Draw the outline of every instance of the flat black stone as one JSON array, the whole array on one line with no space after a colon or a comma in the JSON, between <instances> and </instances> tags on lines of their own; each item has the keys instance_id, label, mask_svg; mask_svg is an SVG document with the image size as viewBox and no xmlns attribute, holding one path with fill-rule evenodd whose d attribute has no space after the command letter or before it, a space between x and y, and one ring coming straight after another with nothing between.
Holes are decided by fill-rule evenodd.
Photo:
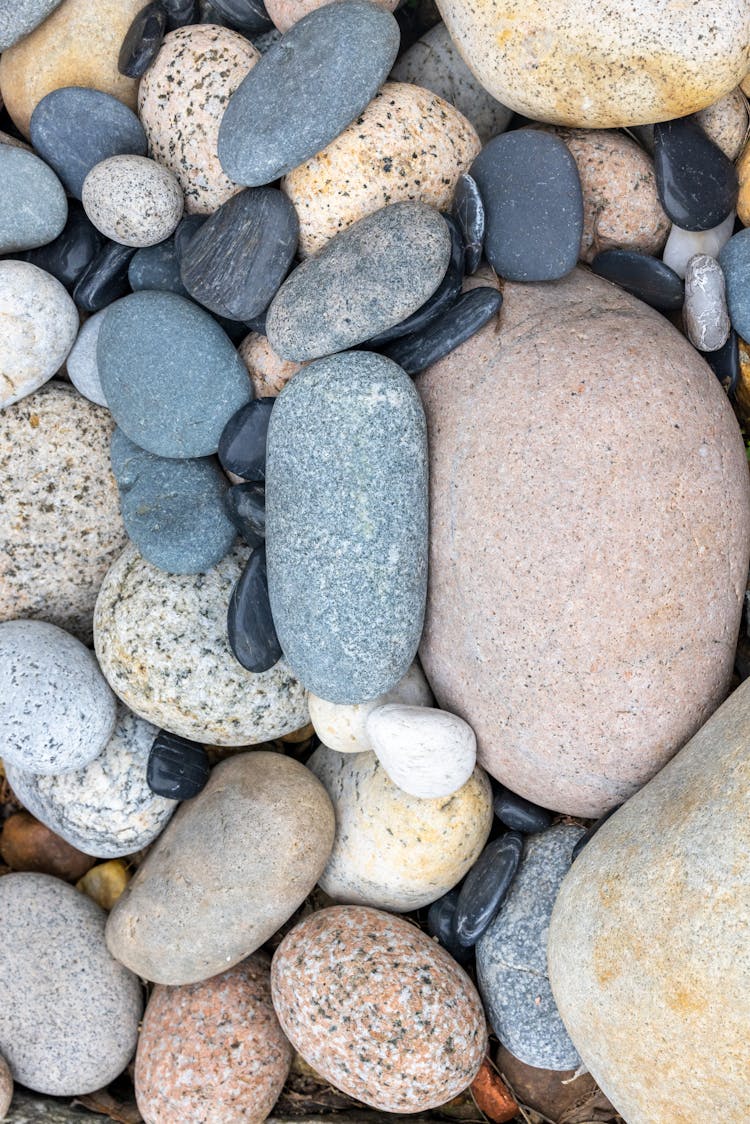
<instances>
[{"instance_id":1,"label":"flat black stone","mask_svg":"<svg viewBox=\"0 0 750 1124\"><path fill-rule=\"evenodd\" d=\"M470 174L462 174L458 180L453 199L452 212L461 229L465 245L465 271L468 276L474 274L479 266L482 257L485 233L485 210L477 183Z\"/></svg>"},{"instance_id":2,"label":"flat black stone","mask_svg":"<svg viewBox=\"0 0 750 1124\"><path fill-rule=\"evenodd\" d=\"M738 194L738 177L734 165L715 143L706 135L695 117L691 116L654 125L654 166L659 197L665 211L671 220L681 228L692 231L711 229L723 222L736 205Z\"/></svg>"},{"instance_id":3,"label":"flat black stone","mask_svg":"<svg viewBox=\"0 0 750 1124\"><path fill-rule=\"evenodd\" d=\"M260 545L254 549L246 566L232 593L228 610L227 625L229 644L238 662L249 671L259 673L268 670L276 664L282 655L271 612L267 583L265 545Z\"/></svg>"},{"instance_id":4,"label":"flat black stone","mask_svg":"<svg viewBox=\"0 0 750 1124\"><path fill-rule=\"evenodd\" d=\"M494 288L481 286L462 294L446 313L422 332L399 339L382 349L383 354L398 364L410 375L416 374L445 356L478 331L498 312L502 304L502 294Z\"/></svg>"},{"instance_id":5,"label":"flat black stone","mask_svg":"<svg viewBox=\"0 0 750 1124\"><path fill-rule=\"evenodd\" d=\"M252 400L235 413L228 421L222 433L219 444L218 455L223 468L250 481L261 482L265 480L267 434L272 409L276 401L275 397L265 397Z\"/></svg>"},{"instance_id":6,"label":"flat black stone","mask_svg":"<svg viewBox=\"0 0 750 1124\"><path fill-rule=\"evenodd\" d=\"M465 947L472 947L492 923L511 885L519 865L523 849L523 836L518 832L510 831L487 845L465 878L459 894L454 921L454 929L458 942Z\"/></svg>"},{"instance_id":7,"label":"flat black stone","mask_svg":"<svg viewBox=\"0 0 750 1124\"><path fill-rule=\"evenodd\" d=\"M299 224L295 208L286 196L276 188L263 187L240 192L218 208L188 242L182 252L181 265L182 282L192 297L214 313L239 320L246 320L262 313L270 303L289 270L297 247Z\"/></svg>"},{"instance_id":8,"label":"flat black stone","mask_svg":"<svg viewBox=\"0 0 750 1124\"><path fill-rule=\"evenodd\" d=\"M173 292L182 296L188 295L181 281L179 264L177 257L173 237L153 246L138 249L130 263L128 273L129 282L133 292L150 289Z\"/></svg>"},{"instance_id":9,"label":"flat black stone","mask_svg":"<svg viewBox=\"0 0 750 1124\"><path fill-rule=\"evenodd\" d=\"M609 811L592 825L588 829L578 840L574 846L571 853L571 863L575 860L587 844L599 830L603 825L622 805L617 805Z\"/></svg>"},{"instance_id":10,"label":"flat black stone","mask_svg":"<svg viewBox=\"0 0 750 1124\"><path fill-rule=\"evenodd\" d=\"M472 950L461 945L457 939L455 932L455 916L459 893L458 889L453 889L430 905L427 917L427 930L431 937L436 937L445 950L459 963L466 964L471 959Z\"/></svg>"},{"instance_id":11,"label":"flat black stone","mask_svg":"<svg viewBox=\"0 0 750 1124\"><path fill-rule=\"evenodd\" d=\"M718 350L708 353L702 353L727 393L732 396L736 388L740 372L739 344L737 333L732 329L726 343Z\"/></svg>"},{"instance_id":12,"label":"flat black stone","mask_svg":"<svg viewBox=\"0 0 750 1124\"><path fill-rule=\"evenodd\" d=\"M167 27L167 12L161 0L152 0L134 18L124 38L118 57L118 69L121 74L134 78L140 78L158 54Z\"/></svg>"},{"instance_id":13,"label":"flat black stone","mask_svg":"<svg viewBox=\"0 0 750 1124\"><path fill-rule=\"evenodd\" d=\"M657 258L634 251L620 250L607 250L596 255L591 264L593 272L618 285L634 296L660 311L677 311L682 307L684 300L684 283L674 270Z\"/></svg>"},{"instance_id":14,"label":"flat black stone","mask_svg":"<svg viewBox=\"0 0 750 1124\"><path fill-rule=\"evenodd\" d=\"M173 236L174 238L175 250L178 261L181 264L189 243L206 222L209 217L204 215L186 215L180 221Z\"/></svg>"},{"instance_id":15,"label":"flat black stone","mask_svg":"<svg viewBox=\"0 0 750 1124\"><path fill-rule=\"evenodd\" d=\"M210 5L229 27L246 34L258 34L271 28L273 24L266 10L263 0L210 0Z\"/></svg>"},{"instance_id":16,"label":"flat black stone","mask_svg":"<svg viewBox=\"0 0 750 1124\"><path fill-rule=\"evenodd\" d=\"M57 278L70 291L86 269L100 251L105 241L104 237L96 229L86 215L81 204L76 200L70 199L66 225L60 235L52 242L44 246L13 256L37 266Z\"/></svg>"},{"instance_id":17,"label":"flat black stone","mask_svg":"<svg viewBox=\"0 0 750 1124\"><path fill-rule=\"evenodd\" d=\"M114 301L130 292L128 277L128 270L130 262L135 253L135 248L108 241L105 244L80 277L72 293L72 297L79 308L88 312L98 311L106 307Z\"/></svg>"},{"instance_id":18,"label":"flat black stone","mask_svg":"<svg viewBox=\"0 0 750 1124\"><path fill-rule=\"evenodd\" d=\"M265 538L265 490L262 484L255 482L248 482L231 486L224 495L224 506L228 516L246 543L253 548L262 544Z\"/></svg>"},{"instance_id":19,"label":"flat black stone","mask_svg":"<svg viewBox=\"0 0 750 1124\"><path fill-rule=\"evenodd\" d=\"M514 793L505 787L500 787L494 798L494 812L497 818L506 826L512 830L528 834L541 832L547 829L552 823L552 813Z\"/></svg>"},{"instance_id":20,"label":"flat black stone","mask_svg":"<svg viewBox=\"0 0 750 1124\"><path fill-rule=\"evenodd\" d=\"M154 739L147 765L147 782L151 790L158 795L172 800L184 800L192 798L202 791L209 779L210 769L208 757L202 745L163 730Z\"/></svg>"},{"instance_id":21,"label":"flat black stone","mask_svg":"<svg viewBox=\"0 0 750 1124\"><path fill-rule=\"evenodd\" d=\"M180 27L196 23L198 19L196 0L161 0L167 14L167 33Z\"/></svg>"}]
</instances>

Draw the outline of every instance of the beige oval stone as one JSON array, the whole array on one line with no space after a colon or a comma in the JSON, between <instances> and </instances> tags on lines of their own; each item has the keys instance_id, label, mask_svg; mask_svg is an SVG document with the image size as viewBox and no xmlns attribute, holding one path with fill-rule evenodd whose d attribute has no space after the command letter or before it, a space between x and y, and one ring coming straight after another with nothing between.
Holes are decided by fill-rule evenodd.
<instances>
[{"instance_id":1,"label":"beige oval stone","mask_svg":"<svg viewBox=\"0 0 750 1124\"><path fill-rule=\"evenodd\" d=\"M747 861L750 833L747 809L750 796L750 684L746 680L656 778L622 807L585 847L563 882L552 916L548 948L550 978L560 1013L587 1068L628 1124L684 1124L688 1121L720 1121L724 1124L744 1124L750 1117L749 1069L750 975L746 922L750 907Z\"/></svg>"},{"instance_id":2,"label":"beige oval stone","mask_svg":"<svg viewBox=\"0 0 750 1124\"><path fill-rule=\"evenodd\" d=\"M383 86L356 121L313 158L291 171L282 182L282 188L295 206L300 220L300 252L306 256L322 248L332 237L358 220L391 203L414 199L445 210L450 204L458 177L468 169L481 148L475 129L460 112L437 95L416 85L390 81Z\"/></svg>"},{"instance_id":3,"label":"beige oval stone","mask_svg":"<svg viewBox=\"0 0 750 1124\"><path fill-rule=\"evenodd\" d=\"M289 380L304 364L289 360L282 359L272 347L266 336L252 331L241 343L238 352L247 369L257 397L274 397L278 395Z\"/></svg>"},{"instance_id":4,"label":"beige oval stone","mask_svg":"<svg viewBox=\"0 0 750 1124\"><path fill-rule=\"evenodd\" d=\"M750 143L747 142L736 164L739 182L739 192L737 206L737 215L744 226L750 226Z\"/></svg>"},{"instance_id":5,"label":"beige oval stone","mask_svg":"<svg viewBox=\"0 0 750 1124\"><path fill-rule=\"evenodd\" d=\"M711 5L647 0L591 6L590 0L491 0L473 5L462 0L439 0L438 6L454 41L483 86L498 100L534 120L584 127L616 127L667 120L700 110L735 88L747 71L750 60L750 3L746 0L715 0Z\"/></svg>"},{"instance_id":6,"label":"beige oval stone","mask_svg":"<svg viewBox=\"0 0 750 1124\"><path fill-rule=\"evenodd\" d=\"M725 395L708 365L664 318L611 284L579 269L560 282L505 286L502 316L415 380L426 410L430 448L431 541L427 613L420 657L439 706L463 717L477 733L479 763L518 794L560 812L596 817L628 797L664 765L716 708L729 688L750 550L750 490L743 442Z\"/></svg>"},{"instance_id":7,"label":"beige oval stone","mask_svg":"<svg viewBox=\"0 0 750 1124\"><path fill-rule=\"evenodd\" d=\"M697 119L706 133L731 161L735 161L747 139L749 125L747 100L741 89L737 88L697 114Z\"/></svg>"},{"instance_id":8,"label":"beige oval stone","mask_svg":"<svg viewBox=\"0 0 750 1124\"><path fill-rule=\"evenodd\" d=\"M138 81L119 74L117 62L123 39L134 17L143 6L143 0L66 0L28 36L0 56L0 88L5 105L16 126L28 139L31 115L38 102L48 93L61 87L76 86L96 89L114 96L132 109L136 107Z\"/></svg>"},{"instance_id":9,"label":"beige oval stone","mask_svg":"<svg viewBox=\"0 0 750 1124\"><path fill-rule=\"evenodd\" d=\"M276 28L284 33L304 16L322 6L329 0L269 0L265 7ZM375 0L378 6L390 11L394 11L398 4L399 0Z\"/></svg>"}]
</instances>

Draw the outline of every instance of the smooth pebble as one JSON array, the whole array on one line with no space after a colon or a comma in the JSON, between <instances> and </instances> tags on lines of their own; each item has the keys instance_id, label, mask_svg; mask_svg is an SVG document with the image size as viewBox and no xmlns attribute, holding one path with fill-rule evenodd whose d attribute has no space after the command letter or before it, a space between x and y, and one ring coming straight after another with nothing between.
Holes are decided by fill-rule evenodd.
<instances>
[{"instance_id":1,"label":"smooth pebble","mask_svg":"<svg viewBox=\"0 0 750 1124\"><path fill-rule=\"evenodd\" d=\"M523 847L523 838L519 833L511 831L492 841L487 845L466 877L458 894L453 921L453 931L458 942L465 947L473 947L492 923L510 888L521 858Z\"/></svg>"},{"instance_id":2,"label":"smooth pebble","mask_svg":"<svg viewBox=\"0 0 750 1124\"><path fill-rule=\"evenodd\" d=\"M163 241L173 233L183 213L183 196L177 179L166 169L146 157L118 154L95 165L87 175L82 188L82 203L91 222L105 237L124 245L138 247L150 246Z\"/></svg>"},{"instance_id":3,"label":"smooth pebble","mask_svg":"<svg viewBox=\"0 0 750 1124\"><path fill-rule=\"evenodd\" d=\"M165 33L167 22L167 12L161 0L153 0L141 9L132 22L122 43L118 57L118 69L120 73L133 78L141 78L158 53Z\"/></svg>"},{"instance_id":4,"label":"smooth pebble","mask_svg":"<svg viewBox=\"0 0 750 1124\"><path fill-rule=\"evenodd\" d=\"M225 511L239 533L252 549L262 544L265 538L265 490L263 485L258 483L239 483L229 488L224 495L224 505Z\"/></svg>"},{"instance_id":5,"label":"smooth pebble","mask_svg":"<svg viewBox=\"0 0 750 1124\"><path fill-rule=\"evenodd\" d=\"M470 726L456 715L432 708L391 703L373 708L366 720L366 730L372 748L390 779L398 788L410 795L424 799L442 798L452 795L470 779L476 764L476 739Z\"/></svg>"},{"instance_id":6,"label":"smooth pebble","mask_svg":"<svg viewBox=\"0 0 750 1124\"><path fill-rule=\"evenodd\" d=\"M34 392L60 370L73 345L78 331L79 321L75 304L61 283L49 274L26 261L0 260L0 313L3 329L0 339L0 368L4 384L0 392L0 409L10 406Z\"/></svg>"},{"instance_id":7,"label":"smooth pebble","mask_svg":"<svg viewBox=\"0 0 750 1124\"><path fill-rule=\"evenodd\" d=\"M99 332L106 310L101 310L88 318L82 325L66 361L66 370L71 382L80 393L91 402L104 407L107 405L99 376L97 360L97 348Z\"/></svg>"},{"instance_id":8,"label":"smooth pebble","mask_svg":"<svg viewBox=\"0 0 750 1124\"><path fill-rule=\"evenodd\" d=\"M398 339L384 348L383 353L410 375L416 374L437 362L459 346L497 316L502 304L502 293L492 286L478 286L462 294L441 318L429 324L421 331Z\"/></svg>"},{"instance_id":9,"label":"smooth pebble","mask_svg":"<svg viewBox=\"0 0 750 1124\"><path fill-rule=\"evenodd\" d=\"M686 268L684 318L688 337L695 347L704 352L716 351L726 343L731 329L726 300L726 291L723 271L717 260L707 255L697 255L690 259Z\"/></svg>"},{"instance_id":10,"label":"smooth pebble","mask_svg":"<svg viewBox=\"0 0 750 1124\"><path fill-rule=\"evenodd\" d=\"M182 282L174 238L170 238L156 245L139 249L131 259L128 268L128 279L131 289L135 292L148 289L172 292L182 296L189 296Z\"/></svg>"},{"instance_id":11,"label":"smooth pebble","mask_svg":"<svg viewBox=\"0 0 750 1124\"><path fill-rule=\"evenodd\" d=\"M660 200L669 218L683 229L697 231L712 229L724 221L735 208L738 194L738 176L733 164L703 130L694 116L660 123L654 125L654 168Z\"/></svg>"},{"instance_id":12,"label":"smooth pebble","mask_svg":"<svg viewBox=\"0 0 750 1124\"><path fill-rule=\"evenodd\" d=\"M605 250L596 255L590 265L594 273L620 286L635 297L657 309L665 311L677 311L682 307L684 299L684 287L682 279L659 258L629 250Z\"/></svg>"},{"instance_id":13,"label":"smooth pebble","mask_svg":"<svg viewBox=\"0 0 750 1124\"><path fill-rule=\"evenodd\" d=\"M149 753L146 774L146 780L150 790L160 796L172 800L192 799L205 788L210 776L210 763L206 750L200 744L161 730L153 740Z\"/></svg>"},{"instance_id":14,"label":"smooth pebble","mask_svg":"<svg viewBox=\"0 0 750 1124\"><path fill-rule=\"evenodd\" d=\"M696 232L684 230L676 225L672 224L661 258L679 277L684 278L688 261L695 255L706 254L718 258L721 251L733 234L735 222L735 215L732 211L723 222L709 230Z\"/></svg>"},{"instance_id":15,"label":"smooth pebble","mask_svg":"<svg viewBox=\"0 0 750 1124\"><path fill-rule=\"evenodd\" d=\"M87 312L94 312L102 310L119 298L125 296L130 290L128 271L131 260L136 252L135 248L107 240L103 246L80 276L72 293L75 302L80 309Z\"/></svg>"},{"instance_id":16,"label":"smooth pebble","mask_svg":"<svg viewBox=\"0 0 750 1124\"><path fill-rule=\"evenodd\" d=\"M62 0L5 0L0 6L0 52L12 46L31 32L59 6ZM4 1117L4 1113L0 1108L0 1119Z\"/></svg>"},{"instance_id":17,"label":"smooth pebble","mask_svg":"<svg viewBox=\"0 0 750 1124\"><path fill-rule=\"evenodd\" d=\"M9 254L30 249L50 243L60 235L67 221L68 207L64 189L54 171L31 151L0 143L0 182L3 188L0 192L0 254Z\"/></svg>"},{"instance_id":18,"label":"smooth pebble","mask_svg":"<svg viewBox=\"0 0 750 1124\"><path fill-rule=\"evenodd\" d=\"M104 239L91 223L78 200L69 199L68 204L68 218L61 234L51 242L16 256L34 265L57 278L69 292L73 290L79 279L102 248Z\"/></svg>"},{"instance_id":19,"label":"smooth pebble","mask_svg":"<svg viewBox=\"0 0 750 1124\"><path fill-rule=\"evenodd\" d=\"M750 277L750 230L746 229L737 233L724 245L719 254L718 259L725 277L728 310L732 326L740 337L746 340L750 339L750 287L747 282Z\"/></svg>"}]
</instances>

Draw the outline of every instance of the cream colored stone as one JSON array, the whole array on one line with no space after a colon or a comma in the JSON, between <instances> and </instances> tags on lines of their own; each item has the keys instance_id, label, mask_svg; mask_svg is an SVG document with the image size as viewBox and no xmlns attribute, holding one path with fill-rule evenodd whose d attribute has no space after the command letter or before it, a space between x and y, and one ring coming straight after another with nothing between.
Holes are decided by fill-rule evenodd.
<instances>
[{"instance_id":1,"label":"cream colored stone","mask_svg":"<svg viewBox=\"0 0 750 1124\"><path fill-rule=\"evenodd\" d=\"M431 799L451 796L470 779L476 764L476 738L470 726L457 716L438 709L389 704L377 708L370 713L366 724L373 750L392 782L403 791L418 798Z\"/></svg>"},{"instance_id":2,"label":"cream colored stone","mask_svg":"<svg viewBox=\"0 0 750 1124\"><path fill-rule=\"evenodd\" d=\"M276 28L284 33L304 16L322 6L328 0L269 0L265 7ZM379 6L390 11L394 11L398 4L398 0L374 0Z\"/></svg>"},{"instance_id":3,"label":"cream colored stone","mask_svg":"<svg viewBox=\"0 0 750 1124\"><path fill-rule=\"evenodd\" d=\"M54 376L61 368L75 341L79 326L79 318L76 306L64 287L54 276L30 263L13 260L0 261L0 409L13 404L32 393Z\"/></svg>"},{"instance_id":4,"label":"cream colored stone","mask_svg":"<svg viewBox=\"0 0 750 1124\"><path fill-rule=\"evenodd\" d=\"M373 749L367 729L367 717L378 707L391 703L400 703L413 707L429 707L433 701L432 693L419 664L415 661L400 681L389 691L366 702L358 704L338 704L321 699L310 693L308 699L311 721L319 738L328 748L345 753L356 753Z\"/></svg>"},{"instance_id":5,"label":"cream colored stone","mask_svg":"<svg viewBox=\"0 0 750 1124\"><path fill-rule=\"evenodd\" d=\"M722 223L715 227L704 231L688 231L673 224L663 250L662 258L680 277L684 278L687 265L690 259L699 254L707 255L717 258L722 248L732 236L735 222L735 214L733 210Z\"/></svg>"},{"instance_id":6,"label":"cream colored stone","mask_svg":"<svg viewBox=\"0 0 750 1124\"><path fill-rule=\"evenodd\" d=\"M252 332L241 342L238 352L248 370L256 397L274 397L278 395L289 380L304 364L282 359L274 350L268 341L267 337L258 333Z\"/></svg>"},{"instance_id":7,"label":"cream colored stone","mask_svg":"<svg viewBox=\"0 0 750 1124\"><path fill-rule=\"evenodd\" d=\"M748 133L748 107L747 100L741 89L737 88L697 114L697 118L706 133L731 161L735 160L745 144Z\"/></svg>"},{"instance_id":8,"label":"cream colored stone","mask_svg":"<svg viewBox=\"0 0 750 1124\"><path fill-rule=\"evenodd\" d=\"M177 227L183 212L183 195L177 179L170 171L152 160L136 155L117 155L102 161L91 169L84 180L81 199L88 218L105 237L124 245L134 247L152 246L167 239Z\"/></svg>"}]
</instances>

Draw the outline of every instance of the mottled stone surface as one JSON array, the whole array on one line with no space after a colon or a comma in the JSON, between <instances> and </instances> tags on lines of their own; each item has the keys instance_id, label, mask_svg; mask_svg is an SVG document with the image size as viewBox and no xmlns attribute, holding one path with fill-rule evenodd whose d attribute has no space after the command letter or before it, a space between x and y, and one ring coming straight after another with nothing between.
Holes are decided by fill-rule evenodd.
<instances>
[{"instance_id":1,"label":"mottled stone surface","mask_svg":"<svg viewBox=\"0 0 750 1124\"><path fill-rule=\"evenodd\" d=\"M359 752L373 749L367 729L367 718L375 708L391 703L400 703L410 706L429 706L433 701L432 693L419 664L415 661L395 686L386 692L360 704L335 704L312 694L308 696L310 719L318 736L323 744L339 752Z\"/></svg>"},{"instance_id":2,"label":"mottled stone surface","mask_svg":"<svg viewBox=\"0 0 750 1124\"><path fill-rule=\"evenodd\" d=\"M479 767L461 790L446 798L426 799L410 796L394 785L373 753L341 754L321 745L313 754L307 765L321 779L336 809L336 841L319 886L335 900L375 906L396 912L414 911L432 902L456 885L476 861L489 835L492 819L492 792L487 776Z\"/></svg>"},{"instance_id":3,"label":"mottled stone surface","mask_svg":"<svg viewBox=\"0 0 750 1124\"><path fill-rule=\"evenodd\" d=\"M718 258L720 252L732 236L735 223L735 216L733 211L726 220L713 229L697 232L684 230L672 224L662 255L662 260L680 276L684 278L688 261L697 254L706 254Z\"/></svg>"},{"instance_id":4,"label":"mottled stone surface","mask_svg":"<svg viewBox=\"0 0 750 1124\"><path fill-rule=\"evenodd\" d=\"M651 0L636 0L592 9L586 0L512 0L499 4L470 6L460 0L440 0L438 5L453 40L482 85L494 96L516 111L536 120L583 127L608 127L638 124L680 117L709 105L736 86L748 70L747 44L750 39L750 11L745 3L721 0L710 6L666 7Z\"/></svg>"},{"instance_id":5,"label":"mottled stone surface","mask_svg":"<svg viewBox=\"0 0 750 1124\"><path fill-rule=\"evenodd\" d=\"M3 956L0 965L0 983L5 1001L0 1008L0 1047L16 1080L36 1091L69 1097L100 1089L123 1071L134 1054L142 1008L141 988L138 979L112 958L104 945L105 912L71 886L46 874L20 873L0 878L0 923L3 934Z\"/></svg>"},{"instance_id":6,"label":"mottled stone surface","mask_svg":"<svg viewBox=\"0 0 750 1124\"><path fill-rule=\"evenodd\" d=\"M35 775L5 761L6 774L16 796L31 813L73 846L88 854L107 859L131 854L149 845L164 828L177 804L154 794L146 783L146 767L151 746L158 732L157 728L134 714L119 702L114 730L100 754L82 769L50 776Z\"/></svg>"},{"instance_id":7,"label":"mottled stone surface","mask_svg":"<svg viewBox=\"0 0 750 1124\"><path fill-rule=\"evenodd\" d=\"M26 36L38 26L52 11L60 5L61 0L3 0L0 4L0 51L4 51ZM3 1114L0 1109L0 1120Z\"/></svg>"},{"instance_id":8,"label":"mottled stone surface","mask_svg":"<svg viewBox=\"0 0 750 1124\"><path fill-rule=\"evenodd\" d=\"M95 641L102 668L114 690L134 711L161 728L196 741L219 745L251 745L299 729L309 720L304 690L283 661L267 672L258 675L245 671L232 655L226 635L226 613L231 592L251 553L247 546L237 546L220 564L203 575L168 575L145 561L132 544L124 551L105 578L97 604L95 623Z\"/></svg>"},{"instance_id":9,"label":"mottled stone surface","mask_svg":"<svg viewBox=\"0 0 750 1124\"><path fill-rule=\"evenodd\" d=\"M564 882L552 916L548 949L549 975L560 1012L585 1065L624 1118L633 1124L681 1124L686 1120L716 1120L742 1124L750 1113L750 1095L745 1078L750 1060L747 1031L750 1014L750 969L744 921L750 907L747 867L748 831L747 803L750 792L750 685L745 681L682 750L647 786L605 823L576 860Z\"/></svg>"},{"instance_id":10,"label":"mottled stone surface","mask_svg":"<svg viewBox=\"0 0 750 1124\"><path fill-rule=\"evenodd\" d=\"M5 1119L13 1097L13 1079L7 1061L0 1054L0 1119Z\"/></svg>"},{"instance_id":11,"label":"mottled stone surface","mask_svg":"<svg viewBox=\"0 0 750 1124\"><path fill-rule=\"evenodd\" d=\"M731 160L735 160L740 153L748 137L749 120L747 102L741 89L737 88L697 114L697 120L710 138L724 153Z\"/></svg>"},{"instance_id":12,"label":"mottled stone surface","mask_svg":"<svg viewBox=\"0 0 750 1124\"><path fill-rule=\"evenodd\" d=\"M391 689L406 672L415 655L422 628L427 565L427 453L422 408L410 380L395 364L371 352L352 352L317 361L298 373L275 402L268 433L266 475L266 539L269 594L278 638L290 666L309 690L334 702L359 703Z\"/></svg>"},{"instance_id":13,"label":"mottled stone surface","mask_svg":"<svg viewBox=\"0 0 750 1124\"><path fill-rule=\"evenodd\" d=\"M0 409L10 406L31 394L50 379L62 366L75 340L79 324L76 306L61 283L50 274L30 263L13 260L0 261L0 317L3 329L0 339ZM1 153L8 146L0 146Z\"/></svg>"},{"instance_id":14,"label":"mottled stone surface","mask_svg":"<svg viewBox=\"0 0 750 1124\"><path fill-rule=\"evenodd\" d=\"M117 488L109 466L109 444L113 426L109 412L87 401L72 387L54 380L0 414L0 465L4 517L0 522L0 621L18 617L39 618L65 627L87 643L91 640L94 603L103 577L127 540L119 511Z\"/></svg>"},{"instance_id":15,"label":"mottled stone surface","mask_svg":"<svg viewBox=\"0 0 750 1124\"><path fill-rule=\"evenodd\" d=\"M68 208L64 190L57 176L38 156L22 148L0 143L0 181L2 188L0 195L0 253L9 254L41 246L53 241L63 230L68 216Z\"/></svg>"},{"instance_id":16,"label":"mottled stone surface","mask_svg":"<svg viewBox=\"0 0 750 1124\"><path fill-rule=\"evenodd\" d=\"M147 980L177 985L204 980L239 962L266 942L302 903L320 876L331 849L335 829L333 808L324 788L305 766L282 754L258 751L237 755L215 767L206 787L196 798L183 804L113 909L107 925L107 943L114 956Z\"/></svg>"},{"instance_id":17,"label":"mottled stone surface","mask_svg":"<svg viewBox=\"0 0 750 1124\"><path fill-rule=\"evenodd\" d=\"M178 987L155 986L146 1010L136 1057L135 1084L137 1101L144 1118L154 1124L165 1124L178 1119L185 1124L200 1124L209 1119L256 1123L264 1120L271 1111L284 1084L291 1063L292 1049L280 1026L271 1001L270 963L264 954L255 954L227 971L204 982Z\"/></svg>"},{"instance_id":18,"label":"mottled stone surface","mask_svg":"<svg viewBox=\"0 0 750 1124\"><path fill-rule=\"evenodd\" d=\"M406 1113L423 1111L446 1102L470 1085L483 1059L486 1046L485 1019L479 998L468 977L449 955L409 922L373 909L349 906L325 909L304 920L287 935L274 956L272 967L272 999L282 1027L295 1047L316 1071L338 1088L380 1111Z\"/></svg>"},{"instance_id":19,"label":"mottled stone surface","mask_svg":"<svg viewBox=\"0 0 750 1124\"><path fill-rule=\"evenodd\" d=\"M283 359L277 354L265 336L252 331L241 343L238 352L246 366L255 392L256 397L276 397L289 380L301 367L300 363Z\"/></svg>"},{"instance_id":20,"label":"mottled stone surface","mask_svg":"<svg viewBox=\"0 0 750 1124\"><path fill-rule=\"evenodd\" d=\"M125 154L112 156L94 166L86 176L82 189L82 203L91 222L106 237L123 245L139 247L149 246L162 242L174 232L183 213L183 195L177 179L168 169L143 156Z\"/></svg>"},{"instance_id":21,"label":"mottled stone surface","mask_svg":"<svg viewBox=\"0 0 750 1124\"><path fill-rule=\"evenodd\" d=\"M685 276L685 298L683 314L688 337L697 349L704 351L715 351L722 347L729 337L730 323L727 308L724 274L717 260L707 255L697 255L689 260Z\"/></svg>"},{"instance_id":22,"label":"mottled stone surface","mask_svg":"<svg viewBox=\"0 0 750 1124\"><path fill-rule=\"evenodd\" d=\"M746 460L734 417L714 373L665 319L599 278L576 271L568 280L546 285L505 285L501 332L491 324L416 380L428 418L431 483L430 584L421 659L439 705L465 718L477 734L480 763L517 794L556 810L596 817L640 788L699 727L722 699L729 685L750 547L750 501ZM521 369L535 372L531 379L513 377ZM504 408L511 385L513 410Z\"/></svg>"},{"instance_id":23,"label":"mottled stone surface","mask_svg":"<svg viewBox=\"0 0 750 1124\"><path fill-rule=\"evenodd\" d=\"M582 827L560 824L543 833L527 837L519 869L497 916L476 946L477 980L489 1021L500 1042L526 1064L548 1069L577 1069L580 1060L557 1011L547 974L546 956L550 917L560 885L571 864L572 848L585 831Z\"/></svg>"},{"instance_id":24,"label":"mottled stone surface","mask_svg":"<svg viewBox=\"0 0 750 1124\"><path fill-rule=\"evenodd\" d=\"M460 789L471 778L476 762L476 739L470 726L457 716L433 708L390 703L374 708L368 716L366 724L372 748L392 782L404 792L425 799L447 797Z\"/></svg>"},{"instance_id":25,"label":"mottled stone surface","mask_svg":"<svg viewBox=\"0 0 750 1124\"><path fill-rule=\"evenodd\" d=\"M300 219L300 251L307 256L322 248L335 234L389 203L416 199L442 210L449 207L458 177L467 170L480 149L479 137L464 116L437 95L407 83L386 82L356 120L319 153L286 175L281 185L295 205Z\"/></svg>"},{"instance_id":26,"label":"mottled stone surface","mask_svg":"<svg viewBox=\"0 0 750 1124\"><path fill-rule=\"evenodd\" d=\"M106 313L106 308L88 318L81 326L72 348L67 357L65 368L71 382L78 392L93 403L106 407L107 403L102 389L98 371L97 354L98 336L102 321Z\"/></svg>"}]
</instances>

